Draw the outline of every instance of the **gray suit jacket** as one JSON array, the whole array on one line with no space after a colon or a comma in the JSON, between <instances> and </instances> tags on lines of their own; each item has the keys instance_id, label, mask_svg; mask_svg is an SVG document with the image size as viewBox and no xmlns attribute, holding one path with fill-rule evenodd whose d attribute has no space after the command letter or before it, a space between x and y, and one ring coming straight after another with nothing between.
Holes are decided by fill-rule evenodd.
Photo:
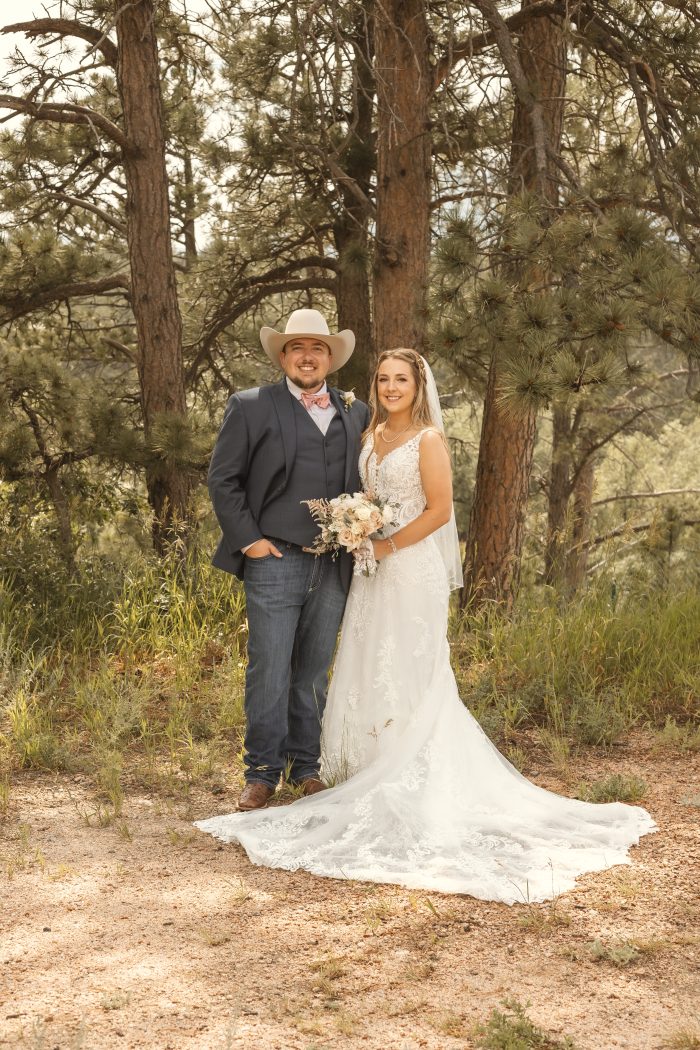
<instances>
[{"instance_id":1,"label":"gray suit jacket","mask_svg":"<svg viewBox=\"0 0 700 1050\"><path fill-rule=\"evenodd\" d=\"M212 560L216 567L242 578L245 557L240 550L263 537L257 521L265 504L285 490L296 451L296 429L293 403L284 377L279 383L240 392L230 397L210 463L208 478L209 492L223 535ZM347 409L339 391L329 387L329 392L346 432L345 491L354 492L360 489L358 464L362 433L370 419L367 405L357 400ZM347 586L350 582L351 560L342 556L341 573Z\"/></svg>"}]
</instances>

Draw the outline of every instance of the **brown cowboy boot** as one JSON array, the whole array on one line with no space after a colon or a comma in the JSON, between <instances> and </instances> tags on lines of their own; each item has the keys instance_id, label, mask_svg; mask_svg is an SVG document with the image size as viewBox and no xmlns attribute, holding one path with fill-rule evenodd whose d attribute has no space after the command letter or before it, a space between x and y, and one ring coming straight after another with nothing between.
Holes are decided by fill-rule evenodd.
<instances>
[{"instance_id":1,"label":"brown cowboy boot","mask_svg":"<svg viewBox=\"0 0 700 1050\"><path fill-rule=\"evenodd\" d=\"M254 781L246 784L239 799L238 806L238 811L248 811L263 808L274 794L275 789L262 782Z\"/></svg>"},{"instance_id":2,"label":"brown cowboy boot","mask_svg":"<svg viewBox=\"0 0 700 1050\"><path fill-rule=\"evenodd\" d=\"M313 795L326 789L326 785L317 777L311 777L305 779L300 782L299 786L303 795L306 796Z\"/></svg>"}]
</instances>

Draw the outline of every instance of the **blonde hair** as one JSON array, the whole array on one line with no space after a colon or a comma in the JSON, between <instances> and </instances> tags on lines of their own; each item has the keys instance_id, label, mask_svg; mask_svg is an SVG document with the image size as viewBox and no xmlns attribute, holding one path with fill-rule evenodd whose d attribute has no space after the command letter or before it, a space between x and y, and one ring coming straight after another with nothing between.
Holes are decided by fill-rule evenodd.
<instances>
[{"instance_id":1,"label":"blonde hair","mask_svg":"<svg viewBox=\"0 0 700 1050\"><path fill-rule=\"evenodd\" d=\"M371 383L369 398L369 404L371 411L371 418L364 436L373 434L379 424L385 422L387 418L387 413L380 403L378 395L378 377L382 364L389 359L396 359L409 364L416 384L416 394L412 407L412 424L416 426L427 427L435 426L429 408L427 396L427 381L424 362L418 352L409 348L397 348L382 352L379 357Z\"/></svg>"}]
</instances>

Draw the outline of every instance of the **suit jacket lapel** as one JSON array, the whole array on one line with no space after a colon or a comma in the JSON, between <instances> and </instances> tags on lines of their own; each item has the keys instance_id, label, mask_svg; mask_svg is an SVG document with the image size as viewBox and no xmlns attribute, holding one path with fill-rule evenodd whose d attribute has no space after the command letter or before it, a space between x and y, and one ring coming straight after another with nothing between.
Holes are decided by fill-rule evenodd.
<instances>
[{"instance_id":1,"label":"suit jacket lapel","mask_svg":"<svg viewBox=\"0 0 700 1050\"><path fill-rule=\"evenodd\" d=\"M340 391L334 388L329 388L331 399L337 411L345 430L346 436L346 449L344 486L347 491L358 454L356 446L356 436L350 420L350 412L346 410L345 405L340 395Z\"/></svg>"},{"instance_id":2,"label":"suit jacket lapel","mask_svg":"<svg viewBox=\"0 0 700 1050\"><path fill-rule=\"evenodd\" d=\"M281 382L273 385L272 392L273 403L278 417L285 458L285 486L288 479L296 453L296 428L292 398L284 376Z\"/></svg>"}]
</instances>

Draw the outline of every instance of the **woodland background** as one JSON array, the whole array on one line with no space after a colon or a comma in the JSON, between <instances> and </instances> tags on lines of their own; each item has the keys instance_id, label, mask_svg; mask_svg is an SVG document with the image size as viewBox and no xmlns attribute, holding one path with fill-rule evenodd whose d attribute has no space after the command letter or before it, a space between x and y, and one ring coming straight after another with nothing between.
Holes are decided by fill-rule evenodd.
<instances>
[{"instance_id":1,"label":"woodland background","mask_svg":"<svg viewBox=\"0 0 700 1050\"><path fill-rule=\"evenodd\" d=\"M668 748L697 749L700 502L697 447L700 436L700 16L694 3L633 0L525 0L520 7L490 0L402 0L173 3L67 0L1 29L11 46L0 83L0 532L3 809L9 811L13 775L21 769L87 770L96 784L105 821L120 815L125 769L170 788L226 770L239 747L246 616L239 584L208 566L217 535L204 484L210 450L229 394L275 378L257 340L261 324L282 326L291 309L311 304L357 334L358 349L336 382L363 397L377 351L404 344L427 354L442 389L455 467L455 496L465 548L465 586L450 629L464 699L517 764L524 760L517 733L532 729L558 761L582 744L608 747L635 726L648 726ZM618 783L617 797L640 791Z\"/></svg>"}]
</instances>

